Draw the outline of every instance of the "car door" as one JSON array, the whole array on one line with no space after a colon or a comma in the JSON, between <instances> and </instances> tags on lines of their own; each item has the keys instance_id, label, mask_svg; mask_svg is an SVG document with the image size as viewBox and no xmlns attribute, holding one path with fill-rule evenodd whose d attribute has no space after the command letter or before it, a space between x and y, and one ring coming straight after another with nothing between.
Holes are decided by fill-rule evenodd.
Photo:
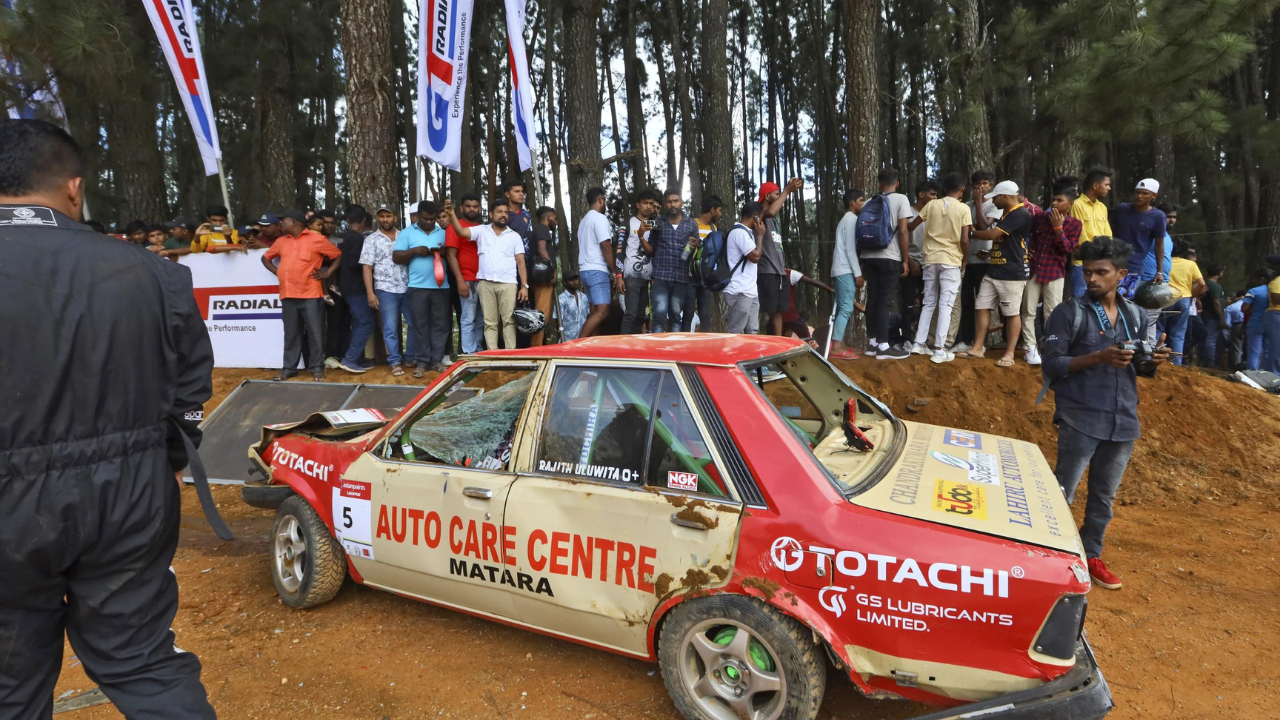
<instances>
[{"instance_id":1,"label":"car door","mask_svg":"<svg viewBox=\"0 0 1280 720\"><path fill-rule=\"evenodd\" d=\"M516 569L546 583L547 593L515 593L516 616L525 624L621 651L647 656L646 636L650 617L662 599L682 589L714 587L728 580L742 506L722 476L706 432L689 404L683 382L671 366L628 364L592 365L561 362L549 369L551 382L534 440L522 446L519 475L509 493L504 524L518 540Z\"/></svg>"},{"instance_id":2,"label":"car door","mask_svg":"<svg viewBox=\"0 0 1280 720\"><path fill-rule=\"evenodd\" d=\"M503 532L502 514L513 479L512 460L521 422L538 379L538 365L471 362L454 371L447 380L392 429L385 440L350 467L346 477L364 479L348 492L348 479L335 492L335 530L366 584L480 612L513 619L514 611L509 591L517 588L519 579L510 567L511 538ZM368 509L354 512L358 522L351 524L351 506L362 501L338 496L365 496ZM357 539L348 539L348 531L368 537L368 551ZM358 518L369 517L363 533Z\"/></svg>"}]
</instances>

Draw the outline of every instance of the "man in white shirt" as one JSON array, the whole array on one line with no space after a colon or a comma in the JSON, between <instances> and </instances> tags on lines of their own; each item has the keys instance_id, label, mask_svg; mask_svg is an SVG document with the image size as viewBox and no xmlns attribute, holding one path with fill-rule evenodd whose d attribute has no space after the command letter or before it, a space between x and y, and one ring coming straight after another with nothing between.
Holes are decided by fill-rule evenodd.
<instances>
[{"instance_id":1,"label":"man in white shirt","mask_svg":"<svg viewBox=\"0 0 1280 720\"><path fill-rule=\"evenodd\" d=\"M630 220L625 236L620 239L617 253L624 284L622 334L632 334L640 332L643 326L645 314L649 304L649 290L652 268L652 257L644 251L643 244L651 242L650 233L656 224L655 219L658 212L659 200L655 190L646 188L639 191L634 198L636 213Z\"/></svg>"},{"instance_id":2,"label":"man in white shirt","mask_svg":"<svg viewBox=\"0 0 1280 720\"><path fill-rule=\"evenodd\" d=\"M759 219L764 206L757 202L747 202L741 209L740 220L730 232L726 240L727 261L734 272L722 295L725 303L725 320L727 332L735 333L758 334L760 309L757 285L757 265L762 255L762 246L765 236L763 224Z\"/></svg>"},{"instance_id":3,"label":"man in white shirt","mask_svg":"<svg viewBox=\"0 0 1280 720\"><path fill-rule=\"evenodd\" d=\"M606 194L602 187L593 187L586 192L589 209L578 226L579 256L578 260L580 277L592 307L580 333L581 338L592 337L608 315L614 289L625 292L622 272L615 272L612 282L610 278L611 267L616 270L612 242L612 230L607 219L602 213L606 202Z\"/></svg>"},{"instance_id":4,"label":"man in white shirt","mask_svg":"<svg viewBox=\"0 0 1280 720\"><path fill-rule=\"evenodd\" d=\"M489 349L497 349L500 329L505 349L516 348L516 332L513 316L517 301L523 302L528 299L528 284L524 259L524 244L522 238L507 225L509 209L506 198L493 200L490 209L490 224L465 227L459 223L449 200L445 200L444 211L447 220L455 233L461 238L473 240L477 245L479 265L476 275L478 283L477 289L484 318L486 344Z\"/></svg>"},{"instance_id":5,"label":"man in white shirt","mask_svg":"<svg viewBox=\"0 0 1280 720\"><path fill-rule=\"evenodd\" d=\"M902 360L911 354L901 343L891 348L889 344L890 316L894 298L899 292L899 279L909 275L909 233L907 226L913 215L911 204L906 196L898 192L899 181L896 171L887 168L878 174L879 195L865 203L860 219L865 222L864 215L871 211L872 203L876 203L875 212L887 218L895 233L892 241L883 249L865 250L860 253L860 264L867 280L868 292L866 311L869 340L868 355L874 355L879 359Z\"/></svg>"},{"instance_id":6,"label":"man in white shirt","mask_svg":"<svg viewBox=\"0 0 1280 720\"><path fill-rule=\"evenodd\" d=\"M845 192L843 199L846 212L837 227L831 273L836 291L836 311L831 344L831 357L839 359L858 359L859 353L843 344L848 323L853 314L857 291L865 285L856 249L856 233L858 216L865 202L865 194L860 190L855 188Z\"/></svg>"}]
</instances>

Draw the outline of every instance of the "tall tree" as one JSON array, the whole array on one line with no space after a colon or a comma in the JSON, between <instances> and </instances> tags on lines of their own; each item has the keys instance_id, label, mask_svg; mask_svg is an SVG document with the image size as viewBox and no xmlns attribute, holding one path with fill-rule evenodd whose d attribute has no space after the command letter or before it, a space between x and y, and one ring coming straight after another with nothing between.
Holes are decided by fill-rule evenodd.
<instances>
[{"instance_id":1,"label":"tall tree","mask_svg":"<svg viewBox=\"0 0 1280 720\"><path fill-rule=\"evenodd\" d=\"M395 75L391 54L389 0L341 0L343 58L346 72L348 163L353 200L373 208L384 203L399 207L401 198L401 170L396 158L395 129Z\"/></svg>"},{"instance_id":2,"label":"tall tree","mask_svg":"<svg viewBox=\"0 0 1280 720\"><path fill-rule=\"evenodd\" d=\"M703 99L705 110L701 125L705 132L705 150L706 184L708 192L720 197L725 206L723 211L726 219L734 217L736 205L733 178L734 159L733 140L733 125L729 110L728 61L720 63L719 59L728 57L726 47L729 22L727 0L706 0L704 11L702 32L705 82Z\"/></svg>"},{"instance_id":3,"label":"tall tree","mask_svg":"<svg viewBox=\"0 0 1280 720\"><path fill-rule=\"evenodd\" d=\"M569 197L570 209L574 226L587 212L586 193L590 187L603 185L603 169L600 151L601 131L597 68L597 23L600 6L590 0L564 0L564 30L563 61L565 80L562 106L573 110L567 113Z\"/></svg>"},{"instance_id":4,"label":"tall tree","mask_svg":"<svg viewBox=\"0 0 1280 720\"><path fill-rule=\"evenodd\" d=\"M880 148L881 144L877 55L877 31L879 19L879 9L877 0L850 0L846 4L848 14L845 38L845 49L847 61L845 90L849 116L848 149L851 176L847 180L867 192L874 192L876 183L875 178L880 168Z\"/></svg>"}]
</instances>

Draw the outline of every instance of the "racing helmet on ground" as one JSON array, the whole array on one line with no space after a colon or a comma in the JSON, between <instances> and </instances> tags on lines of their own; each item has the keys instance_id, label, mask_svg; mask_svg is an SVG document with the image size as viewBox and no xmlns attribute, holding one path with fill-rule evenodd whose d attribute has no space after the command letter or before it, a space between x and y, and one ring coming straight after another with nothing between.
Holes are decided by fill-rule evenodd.
<instances>
[{"instance_id":1,"label":"racing helmet on ground","mask_svg":"<svg viewBox=\"0 0 1280 720\"><path fill-rule=\"evenodd\" d=\"M517 308L514 312L513 316L514 322L518 331L525 334L533 334L538 332L544 328L545 324L545 318L542 312L533 308Z\"/></svg>"},{"instance_id":2,"label":"racing helmet on ground","mask_svg":"<svg viewBox=\"0 0 1280 720\"><path fill-rule=\"evenodd\" d=\"M1149 310L1158 310L1163 309L1175 303L1178 299L1170 286L1166 283L1157 283L1153 281L1147 281L1140 284L1134 292L1133 301L1139 306Z\"/></svg>"}]
</instances>

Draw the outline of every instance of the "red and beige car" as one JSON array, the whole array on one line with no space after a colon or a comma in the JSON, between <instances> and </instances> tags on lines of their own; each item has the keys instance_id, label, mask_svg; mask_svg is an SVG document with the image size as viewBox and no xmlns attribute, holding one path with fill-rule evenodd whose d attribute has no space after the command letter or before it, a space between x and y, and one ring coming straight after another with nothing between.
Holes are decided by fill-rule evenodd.
<instances>
[{"instance_id":1,"label":"red and beige car","mask_svg":"<svg viewBox=\"0 0 1280 720\"><path fill-rule=\"evenodd\" d=\"M1089 578L1071 513L1044 457L1034 443L903 421L800 341L757 336L663 334L590 339L539 348L486 352L460 359L392 420L367 410L320 413L293 425L267 427L249 455L270 479L244 487L246 502L278 509L271 550L274 582L285 603L302 609L333 599L348 574L359 583L612 652L658 662L675 707L687 718L815 718L831 664L868 696L908 698L942 708L928 718L1102 718L1112 706L1110 692L1082 635Z\"/></svg>"}]
</instances>

